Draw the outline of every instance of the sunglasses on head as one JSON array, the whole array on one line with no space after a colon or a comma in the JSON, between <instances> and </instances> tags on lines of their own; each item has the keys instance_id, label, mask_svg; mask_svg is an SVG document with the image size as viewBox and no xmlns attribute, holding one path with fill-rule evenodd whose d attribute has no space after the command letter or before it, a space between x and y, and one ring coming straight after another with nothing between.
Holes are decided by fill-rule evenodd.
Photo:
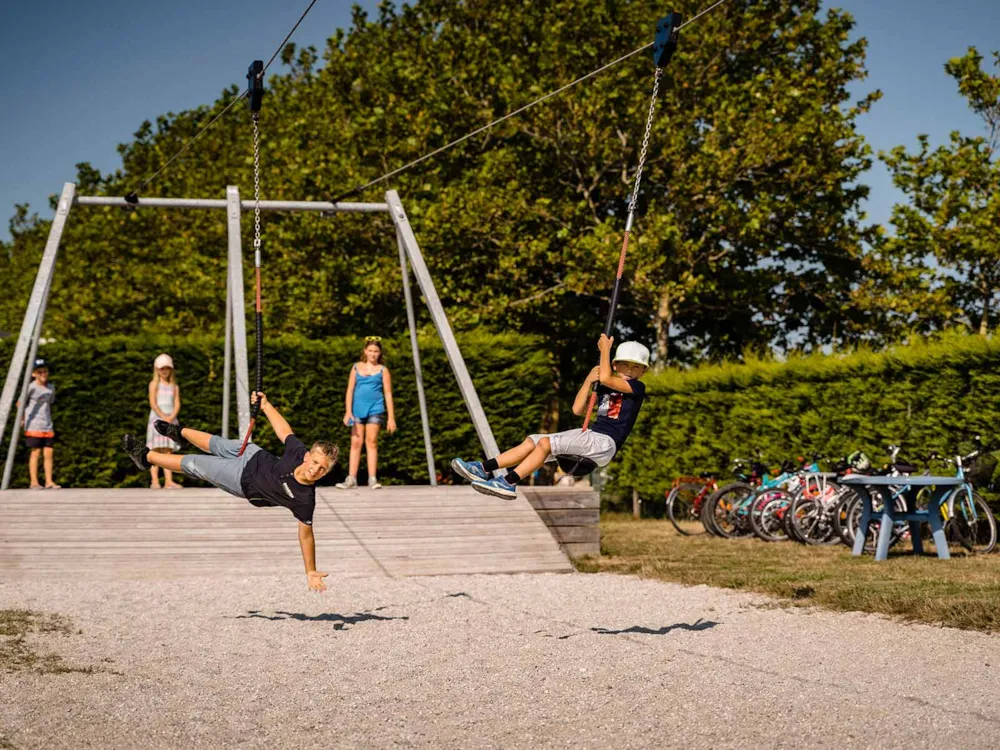
<instances>
[{"instance_id":1,"label":"sunglasses on head","mask_svg":"<svg viewBox=\"0 0 1000 750\"><path fill-rule=\"evenodd\" d=\"M382 338L379 336L368 336L364 339L368 343L376 342L375 343L381 342Z\"/></svg>"}]
</instances>

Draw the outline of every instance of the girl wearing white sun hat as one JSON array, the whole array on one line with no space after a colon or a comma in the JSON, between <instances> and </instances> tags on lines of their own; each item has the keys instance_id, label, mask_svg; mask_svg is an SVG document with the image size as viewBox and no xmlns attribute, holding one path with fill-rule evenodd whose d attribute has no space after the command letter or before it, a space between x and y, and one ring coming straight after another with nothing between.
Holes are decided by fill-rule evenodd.
<instances>
[{"instance_id":1,"label":"girl wearing white sun hat","mask_svg":"<svg viewBox=\"0 0 1000 750\"><path fill-rule=\"evenodd\" d=\"M157 419L179 425L178 416L181 406L180 392L176 379L173 360L167 353L161 353L154 361L153 377L149 384L148 391L149 404L151 408L147 425L146 444L149 449L161 453L170 454L181 448L174 440L157 432L153 426ZM174 482L172 472L164 468L164 489L179 489L183 486ZM160 469L153 465L150 469L151 475L151 489L160 489L159 474Z\"/></svg>"}]
</instances>

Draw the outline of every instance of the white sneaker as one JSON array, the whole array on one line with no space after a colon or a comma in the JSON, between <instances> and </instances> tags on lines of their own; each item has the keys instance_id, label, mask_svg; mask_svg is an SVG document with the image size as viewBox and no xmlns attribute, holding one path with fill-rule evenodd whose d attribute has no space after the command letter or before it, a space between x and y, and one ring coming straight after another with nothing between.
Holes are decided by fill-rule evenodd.
<instances>
[{"instance_id":1,"label":"white sneaker","mask_svg":"<svg viewBox=\"0 0 1000 750\"><path fill-rule=\"evenodd\" d=\"M352 489L358 487L356 477L348 475L343 482L337 483L335 485L336 488L341 489Z\"/></svg>"},{"instance_id":2,"label":"white sneaker","mask_svg":"<svg viewBox=\"0 0 1000 750\"><path fill-rule=\"evenodd\" d=\"M376 477L369 477L368 482L368 487L373 490L377 489L381 489L383 485L378 481Z\"/></svg>"}]
</instances>

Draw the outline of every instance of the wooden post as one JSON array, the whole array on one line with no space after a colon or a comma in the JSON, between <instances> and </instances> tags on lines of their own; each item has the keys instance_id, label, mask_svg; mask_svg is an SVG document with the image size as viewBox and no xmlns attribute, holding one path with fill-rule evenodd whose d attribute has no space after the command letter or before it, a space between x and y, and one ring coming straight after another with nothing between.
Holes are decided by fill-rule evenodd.
<instances>
[{"instance_id":1,"label":"wooden post","mask_svg":"<svg viewBox=\"0 0 1000 750\"><path fill-rule=\"evenodd\" d=\"M632 495L632 506L633 516L635 519L639 519L641 515L641 500L637 489L633 488Z\"/></svg>"}]
</instances>

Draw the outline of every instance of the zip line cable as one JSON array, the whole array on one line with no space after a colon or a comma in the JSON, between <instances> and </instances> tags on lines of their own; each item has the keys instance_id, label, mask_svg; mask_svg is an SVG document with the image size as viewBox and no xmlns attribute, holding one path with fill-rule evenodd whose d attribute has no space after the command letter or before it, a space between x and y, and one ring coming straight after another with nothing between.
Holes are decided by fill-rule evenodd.
<instances>
[{"instance_id":1,"label":"zip line cable","mask_svg":"<svg viewBox=\"0 0 1000 750\"><path fill-rule=\"evenodd\" d=\"M334 197L331 202L336 203L405 171L527 110L599 74L640 53L650 49L654 43L650 42L553 91L549 92L527 104L479 128L456 139L445 145L377 178ZM729 0L719 0L676 28L678 32Z\"/></svg>"},{"instance_id":2,"label":"zip line cable","mask_svg":"<svg viewBox=\"0 0 1000 750\"><path fill-rule=\"evenodd\" d=\"M268 61L259 75L261 79L268 68L284 47L298 27L308 14L316 3L318 0L312 0L312 1L289 32Z\"/></svg>"},{"instance_id":3,"label":"zip line cable","mask_svg":"<svg viewBox=\"0 0 1000 750\"><path fill-rule=\"evenodd\" d=\"M125 196L125 200L132 204L138 204L139 198L139 192L145 189L150 184L220 119L237 103L247 97L246 91L230 103L201 130L193 137L182 145L180 149L175 153L154 173L141 182L137 188ZM318 0L312 1L277 48L258 76L261 80L268 67L273 62Z\"/></svg>"},{"instance_id":4,"label":"zip line cable","mask_svg":"<svg viewBox=\"0 0 1000 750\"><path fill-rule=\"evenodd\" d=\"M248 95L244 92L230 103L203 128L193 137L188 141L153 174L145 179L137 188L124 197L128 203L138 204L138 193L151 183L154 180L173 162L187 150L192 145L234 106Z\"/></svg>"}]
</instances>

